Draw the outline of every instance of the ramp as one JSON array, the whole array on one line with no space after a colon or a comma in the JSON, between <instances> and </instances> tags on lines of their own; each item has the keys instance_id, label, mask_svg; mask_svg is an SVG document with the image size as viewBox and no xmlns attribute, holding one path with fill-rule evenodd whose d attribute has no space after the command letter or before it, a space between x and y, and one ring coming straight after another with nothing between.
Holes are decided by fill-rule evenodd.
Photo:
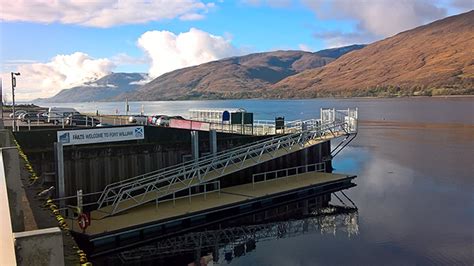
<instances>
[{"instance_id":1,"label":"ramp","mask_svg":"<svg viewBox=\"0 0 474 266\"><path fill-rule=\"evenodd\" d=\"M192 187L197 185L217 179L233 173L288 154L298 151L336 137L353 134L348 123L344 121L335 120L321 124L315 124L302 131L293 134L277 136L267 140L260 141L212 155L150 173L127 180L111 184L106 187L99 198L97 213L101 213L97 219L116 214L152 201Z\"/></svg>"}]
</instances>

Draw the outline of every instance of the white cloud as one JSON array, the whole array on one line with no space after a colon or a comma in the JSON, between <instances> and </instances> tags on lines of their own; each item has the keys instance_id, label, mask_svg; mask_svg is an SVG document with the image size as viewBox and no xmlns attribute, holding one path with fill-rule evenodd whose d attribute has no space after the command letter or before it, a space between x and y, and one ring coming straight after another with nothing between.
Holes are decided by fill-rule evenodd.
<instances>
[{"instance_id":1,"label":"white cloud","mask_svg":"<svg viewBox=\"0 0 474 266\"><path fill-rule=\"evenodd\" d=\"M194 20L203 18L206 13L215 6L214 3L207 3L197 0L144 0L132 1L110 0L93 1L75 0L62 0L58 1L38 0L0 0L0 4L4 7L0 13L0 20L5 21L23 21L45 23L50 23L57 22L65 24L76 24L95 27L109 27L117 25L145 23L151 21L155 21L178 18L185 20Z\"/></svg>"},{"instance_id":2,"label":"white cloud","mask_svg":"<svg viewBox=\"0 0 474 266\"><path fill-rule=\"evenodd\" d=\"M372 34L365 32L353 32L329 31L318 31L313 34L313 36L318 39L322 39L326 45L327 48L333 48L351 45L356 44L364 44L369 43L378 39L378 37Z\"/></svg>"},{"instance_id":3,"label":"white cloud","mask_svg":"<svg viewBox=\"0 0 474 266\"><path fill-rule=\"evenodd\" d=\"M346 44L353 40L358 42L371 41L393 35L398 33L447 16L447 9L441 6L441 1L421 0L401 0L397 1L389 0L361 0L357 1L347 0L338 0L334 1L324 0L303 0L304 4L314 11L317 16L321 19L336 19L353 20L357 23L355 32L340 32L339 37L336 36L337 31L332 31L327 33L333 37L328 39L329 43L342 43ZM318 35L324 35L324 32L319 32Z\"/></svg>"},{"instance_id":4,"label":"white cloud","mask_svg":"<svg viewBox=\"0 0 474 266\"><path fill-rule=\"evenodd\" d=\"M299 44L299 50L305 51L308 52L312 52L313 50L312 48L305 44Z\"/></svg>"},{"instance_id":5,"label":"white cloud","mask_svg":"<svg viewBox=\"0 0 474 266\"><path fill-rule=\"evenodd\" d=\"M149 73L152 77L156 77L164 73L177 69L195 65L239 54L239 51L231 44L231 40L220 36L216 36L198 29L192 28L187 32L177 34L167 31L148 31L141 35L137 42L139 47L143 49L148 55L151 60L151 65Z\"/></svg>"},{"instance_id":6,"label":"white cloud","mask_svg":"<svg viewBox=\"0 0 474 266\"><path fill-rule=\"evenodd\" d=\"M77 52L69 55L58 55L52 58L50 62L42 63L24 64L17 66L16 71L22 73L17 79L17 86L15 95L18 100L29 100L41 97L49 97L54 95L62 89L68 88L83 84L84 82L93 81L110 73L115 66L109 59L95 59L84 53ZM7 84L11 83L10 73L2 73L1 75L4 87L8 88ZM10 91L5 89L4 91Z\"/></svg>"},{"instance_id":7,"label":"white cloud","mask_svg":"<svg viewBox=\"0 0 474 266\"><path fill-rule=\"evenodd\" d=\"M292 5L294 1L292 0L241 0L241 3L248 5L255 6L268 5L272 7L280 8L284 7L288 7Z\"/></svg>"}]
</instances>

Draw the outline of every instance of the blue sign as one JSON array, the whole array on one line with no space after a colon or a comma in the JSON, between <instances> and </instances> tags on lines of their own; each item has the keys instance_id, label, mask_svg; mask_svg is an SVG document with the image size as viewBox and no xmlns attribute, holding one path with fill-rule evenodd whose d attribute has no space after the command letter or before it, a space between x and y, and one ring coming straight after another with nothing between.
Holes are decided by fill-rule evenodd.
<instances>
[{"instance_id":1,"label":"blue sign","mask_svg":"<svg viewBox=\"0 0 474 266\"><path fill-rule=\"evenodd\" d=\"M143 127L137 127L139 128L135 128L134 133L135 131L135 137L139 137L138 138L145 136L143 134Z\"/></svg>"},{"instance_id":2,"label":"blue sign","mask_svg":"<svg viewBox=\"0 0 474 266\"><path fill-rule=\"evenodd\" d=\"M64 133L60 135L59 136L59 142L65 144L71 143L70 142L70 134L66 132L67 133Z\"/></svg>"}]
</instances>

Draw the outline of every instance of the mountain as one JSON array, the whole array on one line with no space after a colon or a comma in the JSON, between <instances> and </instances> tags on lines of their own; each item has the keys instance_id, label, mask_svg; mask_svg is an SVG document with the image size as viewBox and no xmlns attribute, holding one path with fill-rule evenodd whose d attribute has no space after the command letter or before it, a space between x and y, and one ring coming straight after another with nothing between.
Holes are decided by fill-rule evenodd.
<instances>
[{"instance_id":1,"label":"mountain","mask_svg":"<svg viewBox=\"0 0 474 266\"><path fill-rule=\"evenodd\" d=\"M83 85L68 89L64 89L54 96L50 98L36 100L39 102L50 102L54 103L69 102L79 102L102 101L106 101L118 95L132 91L147 81L149 75L138 73L112 73L92 82L88 82Z\"/></svg>"},{"instance_id":2,"label":"mountain","mask_svg":"<svg viewBox=\"0 0 474 266\"><path fill-rule=\"evenodd\" d=\"M284 79L273 85L271 89L274 96L283 98L290 97L354 96L382 96L474 94L474 10L466 13L450 17L410 30L398 34L392 37L376 42L356 51L344 55L322 68L307 70Z\"/></svg>"},{"instance_id":3,"label":"mountain","mask_svg":"<svg viewBox=\"0 0 474 266\"><path fill-rule=\"evenodd\" d=\"M258 53L223 59L191 67L176 70L162 75L134 91L122 94L113 99L122 100L126 98L133 100L161 100L184 99L203 99L263 97L262 93L270 86L289 76L299 73L305 70L318 68L335 60L338 56L363 47L361 44L347 47L325 50L315 53L300 51L281 51Z\"/></svg>"}]
</instances>

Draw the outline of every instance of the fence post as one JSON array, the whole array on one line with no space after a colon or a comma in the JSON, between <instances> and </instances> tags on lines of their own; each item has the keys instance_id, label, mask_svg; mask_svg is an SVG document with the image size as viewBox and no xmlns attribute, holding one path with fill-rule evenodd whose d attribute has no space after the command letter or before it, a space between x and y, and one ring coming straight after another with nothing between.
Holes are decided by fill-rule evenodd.
<instances>
[{"instance_id":1,"label":"fence post","mask_svg":"<svg viewBox=\"0 0 474 266\"><path fill-rule=\"evenodd\" d=\"M193 159L198 159L199 157L199 142L198 131L193 130L192 132L191 130L191 147L192 155Z\"/></svg>"},{"instance_id":2,"label":"fence post","mask_svg":"<svg viewBox=\"0 0 474 266\"><path fill-rule=\"evenodd\" d=\"M188 189L189 193L189 202L191 205L191 187Z\"/></svg>"},{"instance_id":3,"label":"fence post","mask_svg":"<svg viewBox=\"0 0 474 266\"><path fill-rule=\"evenodd\" d=\"M54 143L55 151L56 173L57 179L58 197L61 198L65 197L65 188L64 167L63 145L61 142L56 142ZM60 200L59 203L59 207L62 208L65 206L64 200Z\"/></svg>"}]
</instances>

